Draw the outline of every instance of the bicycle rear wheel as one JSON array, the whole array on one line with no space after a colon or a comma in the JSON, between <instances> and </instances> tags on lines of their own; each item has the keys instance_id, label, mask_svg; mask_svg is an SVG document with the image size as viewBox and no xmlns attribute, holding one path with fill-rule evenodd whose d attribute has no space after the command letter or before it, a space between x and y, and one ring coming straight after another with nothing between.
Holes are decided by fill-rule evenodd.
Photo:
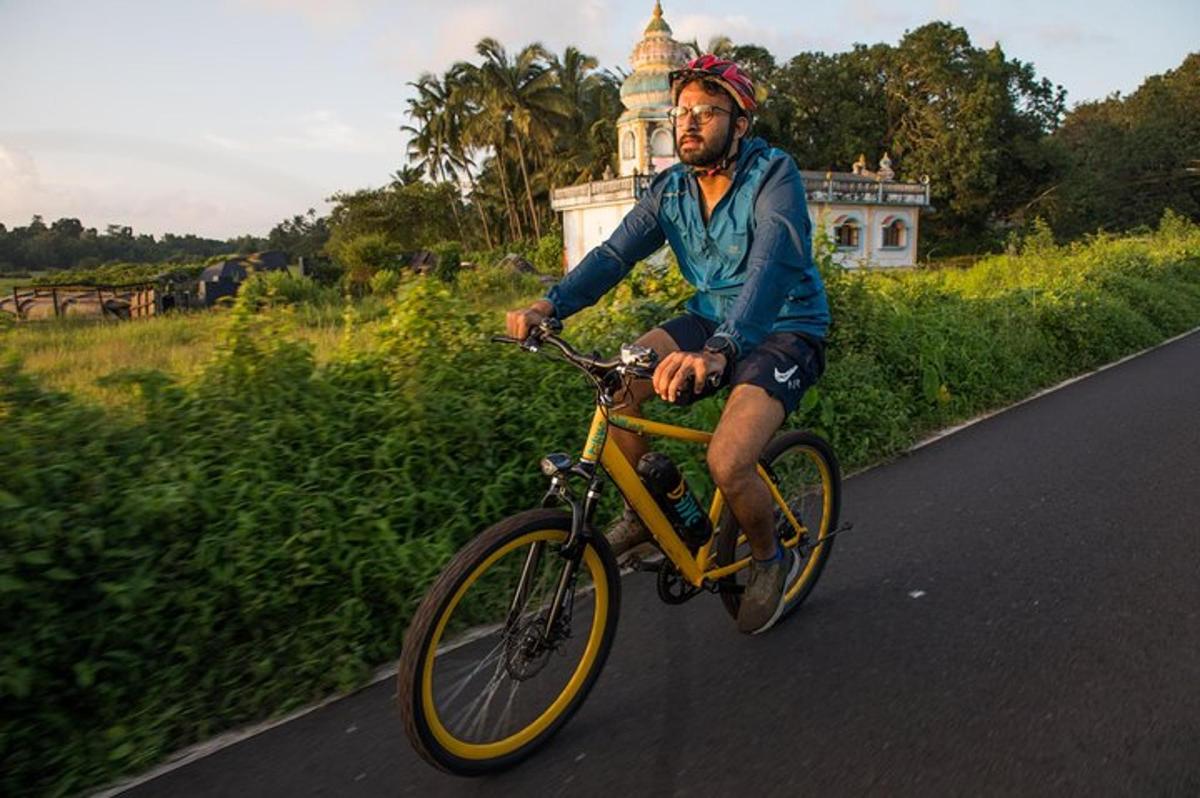
<instances>
[{"instance_id":1,"label":"bicycle rear wheel","mask_svg":"<svg viewBox=\"0 0 1200 798\"><path fill-rule=\"evenodd\" d=\"M398 700L410 742L427 761L439 768L460 775L477 775L516 764L543 744L578 710L598 677L613 641L619 610L619 568L602 535L586 544L575 565L560 553L570 531L571 515L555 510L537 510L516 515L485 530L454 557L425 596L406 635L398 675ZM558 622L547 628L549 614L563 578L569 578ZM569 566L574 577L563 577Z\"/></svg>"},{"instance_id":2,"label":"bicycle rear wheel","mask_svg":"<svg viewBox=\"0 0 1200 798\"><path fill-rule=\"evenodd\" d=\"M788 431L777 436L769 442L760 461L771 475L791 513L804 530L799 536L778 504L775 508L776 532L785 545L794 546L801 559L801 570L786 590L788 605L783 615L791 613L804 601L815 585L831 553L834 541L828 538L837 527L841 498L840 468L833 450L825 440L814 434L802 431ZM724 566L750 556L750 548L731 510L726 506L720 519L713 545L717 565ZM728 613L736 619L741 601L741 591L749 575L749 568L744 568L725 579L725 586L735 589L721 591L722 601Z\"/></svg>"}]
</instances>

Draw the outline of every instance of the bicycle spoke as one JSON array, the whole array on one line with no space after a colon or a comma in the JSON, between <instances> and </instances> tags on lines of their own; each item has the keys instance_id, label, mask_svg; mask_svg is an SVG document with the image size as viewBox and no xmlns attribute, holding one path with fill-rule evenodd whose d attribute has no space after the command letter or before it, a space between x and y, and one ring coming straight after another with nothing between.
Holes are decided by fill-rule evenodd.
<instances>
[{"instance_id":1,"label":"bicycle spoke","mask_svg":"<svg viewBox=\"0 0 1200 798\"><path fill-rule=\"evenodd\" d=\"M446 707L457 698L471 681L477 675L493 662L499 661L499 665L503 665L502 658L502 650L506 642L503 639L477 663L471 662L456 672L456 674L467 673L460 679L451 679L449 683L458 685L448 695L441 698L438 703Z\"/></svg>"},{"instance_id":2,"label":"bicycle spoke","mask_svg":"<svg viewBox=\"0 0 1200 798\"><path fill-rule=\"evenodd\" d=\"M518 690L521 686L521 682L512 679L512 687L504 708L501 713L497 721L493 736L497 738L501 737L501 729L504 725L505 721L510 718L514 700Z\"/></svg>"},{"instance_id":3,"label":"bicycle spoke","mask_svg":"<svg viewBox=\"0 0 1200 798\"><path fill-rule=\"evenodd\" d=\"M451 725L456 728L465 719L469 717L481 701L489 702L504 674L504 661L499 661L494 672L482 691L461 711L455 717ZM469 727L468 732L472 731Z\"/></svg>"}]
</instances>

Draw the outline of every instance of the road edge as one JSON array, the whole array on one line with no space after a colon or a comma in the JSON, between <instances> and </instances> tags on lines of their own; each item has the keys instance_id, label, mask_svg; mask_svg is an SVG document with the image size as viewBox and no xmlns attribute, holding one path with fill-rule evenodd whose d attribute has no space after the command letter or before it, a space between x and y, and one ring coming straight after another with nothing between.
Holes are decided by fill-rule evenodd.
<instances>
[{"instance_id":1,"label":"road edge","mask_svg":"<svg viewBox=\"0 0 1200 798\"><path fill-rule=\"evenodd\" d=\"M166 761L144 773L91 794L91 798L111 798L251 738L296 720L336 702L352 696L396 676L398 666L390 664L378 669L366 683L350 691L333 695L281 717L225 732L211 739L183 749ZM900 458L965 430L977 424L1036 400L1200 332L1200 325L1178 335L1085 373L1064 380L1009 405L981 414L961 423L938 431L916 442L895 457L886 459L845 476L844 481L893 463ZM472 639L469 632L465 639L456 642L456 646L464 644Z\"/></svg>"}]
</instances>

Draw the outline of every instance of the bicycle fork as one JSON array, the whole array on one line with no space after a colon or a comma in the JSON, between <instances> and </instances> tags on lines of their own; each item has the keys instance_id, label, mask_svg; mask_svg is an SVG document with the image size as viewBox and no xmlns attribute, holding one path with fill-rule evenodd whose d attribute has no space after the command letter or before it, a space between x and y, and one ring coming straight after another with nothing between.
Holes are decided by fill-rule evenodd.
<instances>
[{"instance_id":1,"label":"bicycle fork","mask_svg":"<svg viewBox=\"0 0 1200 798\"><path fill-rule=\"evenodd\" d=\"M585 463L569 464L556 462L549 489L542 502L543 507L559 501L569 505L572 513L571 530L559 553L563 563L549 611L543 625L542 638L544 644L553 645L558 634L570 623L575 583L586 542L588 524L601 495L602 481L595 472L593 464ZM543 542L539 542L532 545L524 563L519 581L511 603L506 626L511 626L520 616L528 599L542 555ZM581 504L571 492L566 478L570 475L588 478L588 489L584 500Z\"/></svg>"}]
</instances>

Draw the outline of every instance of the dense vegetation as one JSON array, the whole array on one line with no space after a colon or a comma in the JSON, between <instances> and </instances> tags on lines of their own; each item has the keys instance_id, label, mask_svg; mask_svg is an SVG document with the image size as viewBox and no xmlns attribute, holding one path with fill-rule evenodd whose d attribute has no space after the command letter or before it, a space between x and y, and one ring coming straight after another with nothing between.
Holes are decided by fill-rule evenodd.
<instances>
[{"instance_id":1,"label":"dense vegetation","mask_svg":"<svg viewBox=\"0 0 1200 798\"><path fill-rule=\"evenodd\" d=\"M782 61L761 46L716 39L703 48L742 61L762 88L756 131L793 155L802 168L846 170L861 152L872 164L889 151L900 179L930 178L935 212L922 221L923 257L1002 250L1011 237L1029 232L1038 218L1046 219L1060 243L1097 230L1119 232L1154 223L1167 207L1195 220L1200 212L1200 53L1189 55L1178 68L1149 78L1135 93L1067 108L1065 91L999 47L977 47L963 28L935 21L908 32L895 44L858 45L843 53L802 52ZM600 68L596 59L570 46L560 55L533 43L513 52L489 37L478 43L476 60L457 63L441 75L426 73L410 84L416 94L408 100L409 161L382 186L334 194L328 217L310 211L282 221L263 238L246 236L224 242L168 234L159 240L117 224L100 233L72 218L0 230L0 273L92 266L106 262L192 262L216 255L282 248L294 257L330 256L342 266L348 252L368 253L358 270L383 269L396 254L452 241L465 250L511 250L532 245L557 227L549 202L551 188L598 178L616 165L616 121L622 110L619 93L623 72ZM360 236L383 236L368 248L356 241Z\"/></svg>"},{"instance_id":2,"label":"dense vegetation","mask_svg":"<svg viewBox=\"0 0 1200 798\"><path fill-rule=\"evenodd\" d=\"M180 378L155 370L130 370L108 376L109 406L47 388L10 353L0 375L0 457L0 745L2 793L73 792L152 764L171 751L237 723L267 716L361 682L371 668L396 657L403 629L424 587L453 550L484 524L536 501L542 487L535 460L547 450L577 447L587 429L589 390L571 370L485 342L501 323L500 310L541 291L535 277L481 267L448 278L405 278L375 319L355 322L356 306L342 307L346 335L366 324L372 341L344 347L320 364L293 331L309 308L326 306L331 292L281 273L255 276L228 317L219 350L196 373ZM851 469L895 453L923 434L1200 324L1200 227L1169 214L1157 232L1056 247L1047 231L1024 240L1018 254L992 257L970 270L883 275L838 272L822 254L834 314L829 371L791 422L825 432ZM601 305L571 320L567 335L582 345L608 349L677 309L686 292L675 270L642 266ZM719 399L684 409L658 407L656 413L702 425L714 421Z\"/></svg>"},{"instance_id":3,"label":"dense vegetation","mask_svg":"<svg viewBox=\"0 0 1200 798\"><path fill-rule=\"evenodd\" d=\"M76 268L50 272L30 280L33 285L90 285L121 286L153 281L158 278L169 275L176 276L181 279L197 279L204 268L204 264L182 264L166 262L156 263L137 263L111 262L103 265L87 268Z\"/></svg>"},{"instance_id":4,"label":"dense vegetation","mask_svg":"<svg viewBox=\"0 0 1200 798\"><path fill-rule=\"evenodd\" d=\"M50 269L89 269L112 262L158 263L165 262L195 262L225 254L247 253L268 248L266 240L252 235L221 242L192 235L166 234L159 239L149 234L135 234L130 226L110 224L103 233L85 226L76 218L61 218L47 225L40 216L34 216L29 224L10 229L0 223L0 274L15 272L21 273Z\"/></svg>"}]
</instances>

